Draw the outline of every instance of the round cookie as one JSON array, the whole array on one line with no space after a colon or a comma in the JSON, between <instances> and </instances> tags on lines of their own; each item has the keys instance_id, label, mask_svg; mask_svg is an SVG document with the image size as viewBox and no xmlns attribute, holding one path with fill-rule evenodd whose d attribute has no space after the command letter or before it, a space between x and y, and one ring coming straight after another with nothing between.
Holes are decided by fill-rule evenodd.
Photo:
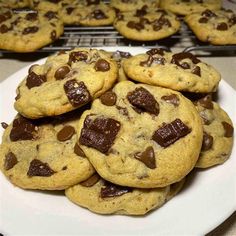
<instances>
[{"instance_id":1,"label":"round cookie","mask_svg":"<svg viewBox=\"0 0 236 236\"><path fill-rule=\"evenodd\" d=\"M202 168L206 168L214 166L218 164L222 164L229 158L233 145L233 124L226 112L216 103L211 100L210 96L207 96L195 102L195 104L197 109L202 119L203 125L203 132L204 130L202 149L198 160L195 167Z\"/></svg>"},{"instance_id":2,"label":"round cookie","mask_svg":"<svg viewBox=\"0 0 236 236\"><path fill-rule=\"evenodd\" d=\"M80 182L86 179L93 174L94 169L86 157L77 144L78 135L77 134L77 125L81 114L77 111L77 112L67 114L64 116L42 120L29 120L19 115L14 120L12 124L7 127L4 133L1 146L0 147L0 168L5 176L15 185L25 189L59 190L67 188Z\"/></svg>"},{"instance_id":3,"label":"round cookie","mask_svg":"<svg viewBox=\"0 0 236 236\"><path fill-rule=\"evenodd\" d=\"M80 184L71 187L65 190L65 193L68 199L80 206L87 208L92 211L101 214L110 214L133 215L143 215L150 211L162 206L165 202L173 197L177 194L182 187L184 182L182 179L182 181L166 187L161 188L147 189L140 189L121 186L116 185L106 181L95 174L86 181L85 181Z\"/></svg>"},{"instance_id":4,"label":"round cookie","mask_svg":"<svg viewBox=\"0 0 236 236\"><path fill-rule=\"evenodd\" d=\"M221 1L222 0L161 0L161 2L160 7L164 9L169 10L176 14L185 15L191 14L194 12L202 11L206 9L213 10L213 11L218 10L220 9L222 4Z\"/></svg>"},{"instance_id":5,"label":"round cookie","mask_svg":"<svg viewBox=\"0 0 236 236\"><path fill-rule=\"evenodd\" d=\"M3 7L0 11L0 49L10 50L17 52L31 52L36 50L56 40L62 34L64 29L62 21L58 17L57 13L52 11L46 11L42 12L28 9L12 10Z\"/></svg>"},{"instance_id":6,"label":"round cookie","mask_svg":"<svg viewBox=\"0 0 236 236\"><path fill-rule=\"evenodd\" d=\"M124 69L127 76L136 81L159 86L170 88L174 90L180 91L184 91L200 93L205 93L209 92L216 91L221 77L219 73L211 66L201 61L192 54L190 53L180 53L174 54L170 52L166 52L161 49L151 49L144 54L140 54L128 59L124 63Z\"/></svg>"},{"instance_id":7,"label":"round cookie","mask_svg":"<svg viewBox=\"0 0 236 236\"><path fill-rule=\"evenodd\" d=\"M200 40L204 42L209 42L212 44L219 45L232 44L236 44L236 15L233 11L229 10L221 10L215 11L205 10L205 11L194 13L189 15L185 17L185 20L196 36Z\"/></svg>"},{"instance_id":8,"label":"round cookie","mask_svg":"<svg viewBox=\"0 0 236 236\"><path fill-rule=\"evenodd\" d=\"M78 108L88 103L105 92L110 89L117 78L118 69L116 63L109 58L101 51L94 49L80 49L78 48L71 51L61 52L48 58L44 65L36 65L30 68L27 76L17 88L17 95L15 103L15 109L21 114L26 117L34 119L47 116L59 115Z\"/></svg>"},{"instance_id":9,"label":"round cookie","mask_svg":"<svg viewBox=\"0 0 236 236\"><path fill-rule=\"evenodd\" d=\"M157 8L159 5L159 0L111 0L110 3L110 5L116 9L117 9L122 12L130 11L134 11L143 7L143 6L147 6L151 8Z\"/></svg>"},{"instance_id":10,"label":"round cookie","mask_svg":"<svg viewBox=\"0 0 236 236\"><path fill-rule=\"evenodd\" d=\"M135 84L128 81L124 81L117 84L112 91L107 92L93 102L90 110L84 112L79 123L79 142L82 149L98 173L106 180L119 185L141 188L153 188L166 186L179 181L188 174L195 165L198 158L202 142L202 126L200 117L193 104L179 93L175 91L159 87L142 84Z\"/></svg>"},{"instance_id":11,"label":"round cookie","mask_svg":"<svg viewBox=\"0 0 236 236\"><path fill-rule=\"evenodd\" d=\"M136 10L138 11L124 12L118 13L117 17L114 22L114 26L120 34L129 39L140 41L148 41L161 39L169 36L175 33L179 30L180 26L180 22L173 13L166 11L162 9L157 9L147 8L145 5L143 8Z\"/></svg>"}]
</instances>

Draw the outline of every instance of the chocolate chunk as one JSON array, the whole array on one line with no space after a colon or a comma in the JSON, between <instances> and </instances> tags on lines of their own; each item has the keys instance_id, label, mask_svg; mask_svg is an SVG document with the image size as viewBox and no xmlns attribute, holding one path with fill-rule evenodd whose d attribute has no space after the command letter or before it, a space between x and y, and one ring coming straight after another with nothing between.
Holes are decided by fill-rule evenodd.
<instances>
[{"instance_id":1,"label":"chocolate chunk","mask_svg":"<svg viewBox=\"0 0 236 236\"><path fill-rule=\"evenodd\" d=\"M202 144L201 151L206 151L212 148L213 142L213 137L207 133L205 131L203 134L203 140Z\"/></svg>"},{"instance_id":2,"label":"chocolate chunk","mask_svg":"<svg viewBox=\"0 0 236 236\"><path fill-rule=\"evenodd\" d=\"M204 97L203 98L198 100L197 103L201 106L207 109L213 109L214 105L213 107L212 99L210 95L208 95Z\"/></svg>"},{"instance_id":3,"label":"chocolate chunk","mask_svg":"<svg viewBox=\"0 0 236 236\"><path fill-rule=\"evenodd\" d=\"M25 28L24 29L22 33L24 35L34 33L35 33L40 29L36 26L34 26Z\"/></svg>"},{"instance_id":4,"label":"chocolate chunk","mask_svg":"<svg viewBox=\"0 0 236 236\"><path fill-rule=\"evenodd\" d=\"M98 59L95 64L94 68L96 71L100 71L103 72L108 71L110 70L110 66L109 62L108 62L104 59Z\"/></svg>"},{"instance_id":5,"label":"chocolate chunk","mask_svg":"<svg viewBox=\"0 0 236 236\"><path fill-rule=\"evenodd\" d=\"M2 128L5 129L8 127L8 124L4 122L1 122Z\"/></svg>"},{"instance_id":6,"label":"chocolate chunk","mask_svg":"<svg viewBox=\"0 0 236 236\"><path fill-rule=\"evenodd\" d=\"M224 31L228 30L228 26L227 23L221 22L222 23L218 23L216 29L220 31Z\"/></svg>"},{"instance_id":7,"label":"chocolate chunk","mask_svg":"<svg viewBox=\"0 0 236 236\"><path fill-rule=\"evenodd\" d=\"M153 30L156 31L157 31L161 30L163 26L171 27L171 22L166 18L165 18L164 14L163 16L162 14L160 18L155 20L152 22L153 26Z\"/></svg>"},{"instance_id":8,"label":"chocolate chunk","mask_svg":"<svg viewBox=\"0 0 236 236\"><path fill-rule=\"evenodd\" d=\"M94 5L98 5L100 2L100 0L86 0L87 4L87 6Z\"/></svg>"},{"instance_id":9,"label":"chocolate chunk","mask_svg":"<svg viewBox=\"0 0 236 236\"><path fill-rule=\"evenodd\" d=\"M74 153L81 157L86 157L85 153L83 151L80 147L78 143L76 143L74 147Z\"/></svg>"},{"instance_id":10,"label":"chocolate chunk","mask_svg":"<svg viewBox=\"0 0 236 236\"><path fill-rule=\"evenodd\" d=\"M190 65L186 62L184 62L179 65L184 69L190 69Z\"/></svg>"},{"instance_id":11,"label":"chocolate chunk","mask_svg":"<svg viewBox=\"0 0 236 236\"><path fill-rule=\"evenodd\" d=\"M65 126L57 133L57 139L62 142L67 140L71 139L74 134L75 134L75 130L74 127L73 127L69 125Z\"/></svg>"},{"instance_id":12,"label":"chocolate chunk","mask_svg":"<svg viewBox=\"0 0 236 236\"><path fill-rule=\"evenodd\" d=\"M193 68L191 72L192 73L197 75L201 77L201 68L198 66L197 66Z\"/></svg>"},{"instance_id":13,"label":"chocolate chunk","mask_svg":"<svg viewBox=\"0 0 236 236\"><path fill-rule=\"evenodd\" d=\"M79 140L80 144L90 147L94 148L103 153L107 153L113 144L114 141L119 131L121 126L120 122L111 118L98 118L92 119L91 116L87 116L84 122L84 123Z\"/></svg>"},{"instance_id":14,"label":"chocolate chunk","mask_svg":"<svg viewBox=\"0 0 236 236\"><path fill-rule=\"evenodd\" d=\"M0 26L0 33L3 33L1 34L5 33L9 31L9 27L8 29L7 25L3 24Z\"/></svg>"},{"instance_id":15,"label":"chocolate chunk","mask_svg":"<svg viewBox=\"0 0 236 236\"><path fill-rule=\"evenodd\" d=\"M175 107L179 106L179 99L177 95L175 94L170 94L172 95L163 96L160 98L168 103L173 104Z\"/></svg>"},{"instance_id":16,"label":"chocolate chunk","mask_svg":"<svg viewBox=\"0 0 236 236\"><path fill-rule=\"evenodd\" d=\"M47 20L50 20L54 18L57 19L57 13L52 11L48 11L43 15L47 18L49 19Z\"/></svg>"},{"instance_id":17,"label":"chocolate chunk","mask_svg":"<svg viewBox=\"0 0 236 236\"><path fill-rule=\"evenodd\" d=\"M66 75L70 72L70 68L67 66L62 66L58 68L55 73L54 76L56 79L56 80L60 80L64 79Z\"/></svg>"},{"instance_id":18,"label":"chocolate chunk","mask_svg":"<svg viewBox=\"0 0 236 236\"><path fill-rule=\"evenodd\" d=\"M65 166L61 169L63 170L67 170L67 166Z\"/></svg>"},{"instance_id":19,"label":"chocolate chunk","mask_svg":"<svg viewBox=\"0 0 236 236\"><path fill-rule=\"evenodd\" d=\"M150 67L152 65L153 61L154 60L152 56L150 55L146 61L142 61L140 62L140 66L146 67Z\"/></svg>"},{"instance_id":20,"label":"chocolate chunk","mask_svg":"<svg viewBox=\"0 0 236 236\"><path fill-rule=\"evenodd\" d=\"M75 52L71 52L69 56L68 66L69 65L70 65L75 62L80 61L86 61L88 59L88 55L87 52L79 51Z\"/></svg>"},{"instance_id":21,"label":"chocolate chunk","mask_svg":"<svg viewBox=\"0 0 236 236\"><path fill-rule=\"evenodd\" d=\"M25 17L25 19L29 21L33 21L37 20L38 17L38 13L36 12L32 12L34 13L28 13Z\"/></svg>"},{"instance_id":22,"label":"chocolate chunk","mask_svg":"<svg viewBox=\"0 0 236 236\"><path fill-rule=\"evenodd\" d=\"M67 96L72 106L76 107L84 105L90 101L92 100L92 99L88 90L84 83L82 81L78 83L75 79L74 79L67 81L64 85L64 89Z\"/></svg>"},{"instance_id":23,"label":"chocolate chunk","mask_svg":"<svg viewBox=\"0 0 236 236\"><path fill-rule=\"evenodd\" d=\"M13 121L13 126L10 133L10 140L12 141L29 140L34 140L36 135L37 130L37 126L33 124L33 121L32 121L21 116L20 116Z\"/></svg>"},{"instance_id":24,"label":"chocolate chunk","mask_svg":"<svg viewBox=\"0 0 236 236\"><path fill-rule=\"evenodd\" d=\"M151 169L155 169L156 167L155 153L154 152L153 147L149 146L150 147L147 147L145 151L136 153L134 156L135 158L144 163L147 167Z\"/></svg>"},{"instance_id":25,"label":"chocolate chunk","mask_svg":"<svg viewBox=\"0 0 236 236\"><path fill-rule=\"evenodd\" d=\"M125 52L117 50L117 51L112 54L112 58L114 58L116 60L120 60L122 58L130 58L132 56L129 52Z\"/></svg>"},{"instance_id":26,"label":"chocolate chunk","mask_svg":"<svg viewBox=\"0 0 236 236\"><path fill-rule=\"evenodd\" d=\"M100 97L101 103L107 106L112 106L116 104L117 97L115 93L111 91L108 91L105 93Z\"/></svg>"},{"instance_id":27,"label":"chocolate chunk","mask_svg":"<svg viewBox=\"0 0 236 236\"><path fill-rule=\"evenodd\" d=\"M95 10L91 13L91 17L97 19L97 20L106 19L108 18L102 10L98 9Z\"/></svg>"},{"instance_id":28,"label":"chocolate chunk","mask_svg":"<svg viewBox=\"0 0 236 236\"><path fill-rule=\"evenodd\" d=\"M146 54L153 56L153 55L157 54L163 56L164 56L164 54L165 50L161 48L154 48L152 49L147 51Z\"/></svg>"},{"instance_id":29,"label":"chocolate chunk","mask_svg":"<svg viewBox=\"0 0 236 236\"><path fill-rule=\"evenodd\" d=\"M0 14L0 23L1 23L11 18L12 16L11 12L9 11L6 12L2 14Z\"/></svg>"},{"instance_id":30,"label":"chocolate chunk","mask_svg":"<svg viewBox=\"0 0 236 236\"><path fill-rule=\"evenodd\" d=\"M230 17L229 21L228 19L229 27L231 27L236 24L236 15L232 15L234 16Z\"/></svg>"},{"instance_id":31,"label":"chocolate chunk","mask_svg":"<svg viewBox=\"0 0 236 236\"><path fill-rule=\"evenodd\" d=\"M37 87L41 85L45 82L46 82L46 76L44 75L38 75L32 71L32 73L31 71L27 77L26 82L26 86L30 89L34 87Z\"/></svg>"},{"instance_id":32,"label":"chocolate chunk","mask_svg":"<svg viewBox=\"0 0 236 236\"><path fill-rule=\"evenodd\" d=\"M191 129L183 123L180 119L177 119L168 124L162 124L164 125L157 130L156 130L152 137L152 139L156 142L161 146L165 148L169 146L174 143L182 137L186 136L187 134L191 132Z\"/></svg>"},{"instance_id":33,"label":"chocolate chunk","mask_svg":"<svg viewBox=\"0 0 236 236\"><path fill-rule=\"evenodd\" d=\"M80 183L80 185L84 186L85 187L91 187L95 185L100 179L100 176L96 173L94 174L86 180Z\"/></svg>"},{"instance_id":34,"label":"chocolate chunk","mask_svg":"<svg viewBox=\"0 0 236 236\"><path fill-rule=\"evenodd\" d=\"M217 15L210 10L208 9L204 11L204 13L203 11L201 15L208 18L212 17L216 17Z\"/></svg>"},{"instance_id":35,"label":"chocolate chunk","mask_svg":"<svg viewBox=\"0 0 236 236\"><path fill-rule=\"evenodd\" d=\"M177 53L172 56L172 58L171 63L175 64L181 67L184 69L186 69L181 66L183 65L179 62L184 59L189 59L193 62L192 63L196 64L200 62L201 61L192 54L187 52L180 52L182 53Z\"/></svg>"},{"instance_id":36,"label":"chocolate chunk","mask_svg":"<svg viewBox=\"0 0 236 236\"><path fill-rule=\"evenodd\" d=\"M202 17L197 21L200 23L207 23L208 22L208 18L204 17Z\"/></svg>"},{"instance_id":37,"label":"chocolate chunk","mask_svg":"<svg viewBox=\"0 0 236 236\"><path fill-rule=\"evenodd\" d=\"M207 115L204 111L201 111L199 114L201 118L203 121L204 125L208 125L212 123L210 122L212 121L208 120Z\"/></svg>"},{"instance_id":38,"label":"chocolate chunk","mask_svg":"<svg viewBox=\"0 0 236 236\"><path fill-rule=\"evenodd\" d=\"M52 32L51 30L50 37L52 40L53 41L55 41L57 36L56 33L56 31L54 29Z\"/></svg>"},{"instance_id":39,"label":"chocolate chunk","mask_svg":"<svg viewBox=\"0 0 236 236\"><path fill-rule=\"evenodd\" d=\"M132 192L132 189L128 187L123 186L119 186L112 183L106 181L104 185L101 189L101 193L100 194L101 198L115 197L123 195L127 193Z\"/></svg>"},{"instance_id":40,"label":"chocolate chunk","mask_svg":"<svg viewBox=\"0 0 236 236\"><path fill-rule=\"evenodd\" d=\"M116 105L116 107L119 111L119 113L123 115L128 117L129 115L127 108L121 107Z\"/></svg>"},{"instance_id":41,"label":"chocolate chunk","mask_svg":"<svg viewBox=\"0 0 236 236\"><path fill-rule=\"evenodd\" d=\"M159 105L157 101L156 101L154 97L149 91L142 87L138 87L140 88L137 88L133 91L128 93L127 96L127 98L131 104L135 107L139 109L143 112L147 112L151 114L158 115L159 113Z\"/></svg>"},{"instance_id":42,"label":"chocolate chunk","mask_svg":"<svg viewBox=\"0 0 236 236\"><path fill-rule=\"evenodd\" d=\"M232 137L233 135L234 130L233 126L230 126L232 125L228 123L223 121L224 122L221 122L223 126L225 133L224 132L224 137Z\"/></svg>"},{"instance_id":43,"label":"chocolate chunk","mask_svg":"<svg viewBox=\"0 0 236 236\"><path fill-rule=\"evenodd\" d=\"M144 5L141 9L137 9L135 15L133 16L139 17L143 16L147 14L147 5Z\"/></svg>"},{"instance_id":44,"label":"chocolate chunk","mask_svg":"<svg viewBox=\"0 0 236 236\"><path fill-rule=\"evenodd\" d=\"M53 171L47 163L44 163L37 159L33 159L30 163L29 169L28 170L27 175L31 177L35 176L48 177L54 174L56 172L54 171Z\"/></svg>"},{"instance_id":45,"label":"chocolate chunk","mask_svg":"<svg viewBox=\"0 0 236 236\"><path fill-rule=\"evenodd\" d=\"M71 7L67 7L66 10L67 14L70 15L75 8Z\"/></svg>"},{"instance_id":46,"label":"chocolate chunk","mask_svg":"<svg viewBox=\"0 0 236 236\"><path fill-rule=\"evenodd\" d=\"M14 153L10 152L9 152L5 155L4 168L5 170L9 170L13 168L18 162L18 161Z\"/></svg>"},{"instance_id":47,"label":"chocolate chunk","mask_svg":"<svg viewBox=\"0 0 236 236\"><path fill-rule=\"evenodd\" d=\"M145 28L144 25L139 22L130 21L127 23L127 27L133 29L137 29L135 30L139 31Z\"/></svg>"}]
</instances>

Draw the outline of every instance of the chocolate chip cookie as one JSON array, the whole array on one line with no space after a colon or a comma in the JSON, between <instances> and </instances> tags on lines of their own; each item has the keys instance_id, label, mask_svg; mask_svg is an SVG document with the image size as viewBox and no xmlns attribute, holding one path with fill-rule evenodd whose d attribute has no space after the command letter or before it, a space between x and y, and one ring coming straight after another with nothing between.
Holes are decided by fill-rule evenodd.
<instances>
[{"instance_id":1,"label":"chocolate chip cookie","mask_svg":"<svg viewBox=\"0 0 236 236\"><path fill-rule=\"evenodd\" d=\"M221 77L218 71L211 66L203 62L190 53L175 53L167 52L161 49L151 49L144 54L140 54L128 59L124 63L124 69L127 76L134 80L145 83L169 88L179 91L186 91L200 93L204 93L209 92L216 91Z\"/></svg>"},{"instance_id":2,"label":"chocolate chip cookie","mask_svg":"<svg viewBox=\"0 0 236 236\"><path fill-rule=\"evenodd\" d=\"M62 34L64 29L62 21L59 18L56 12L52 11L44 11L42 12L34 10L26 9L17 9L13 10L6 8L0 8L0 49L10 50L17 52L31 52L36 50L54 41Z\"/></svg>"},{"instance_id":3,"label":"chocolate chip cookie","mask_svg":"<svg viewBox=\"0 0 236 236\"><path fill-rule=\"evenodd\" d=\"M180 26L180 22L179 21L174 14L168 11L161 9L152 9L145 6L135 11L127 12L121 12L117 14L117 17L114 22L114 26L120 34L129 39L140 41L148 41L161 39L169 36L175 33L179 30Z\"/></svg>"},{"instance_id":4,"label":"chocolate chip cookie","mask_svg":"<svg viewBox=\"0 0 236 236\"><path fill-rule=\"evenodd\" d=\"M201 147L203 134L201 120L197 111L193 104L179 93L169 89L142 84L135 84L128 81L124 81L117 84L112 91L107 92L93 102L90 110L84 112L79 123L79 142L81 147L99 174L105 179L118 185L141 188L150 188L161 187L169 185L180 180L188 174L195 165L198 158Z\"/></svg>"},{"instance_id":5,"label":"chocolate chip cookie","mask_svg":"<svg viewBox=\"0 0 236 236\"><path fill-rule=\"evenodd\" d=\"M182 15L186 15L191 14L194 12L202 11L206 9L209 9L213 11L218 10L221 8L222 2L221 0L161 0L161 2L160 6L164 9L166 9L171 11L174 13Z\"/></svg>"},{"instance_id":6,"label":"chocolate chip cookie","mask_svg":"<svg viewBox=\"0 0 236 236\"><path fill-rule=\"evenodd\" d=\"M47 116L59 115L83 106L110 89L117 79L118 68L116 63L108 57L101 51L94 49L80 49L78 48L71 51L61 52L48 58L44 65L35 65L30 68L27 76L18 87L17 91L17 95L15 103L15 109L21 114L26 117L34 119Z\"/></svg>"},{"instance_id":7,"label":"chocolate chip cookie","mask_svg":"<svg viewBox=\"0 0 236 236\"><path fill-rule=\"evenodd\" d=\"M185 20L189 26L193 31L196 35L198 39L204 42L208 42L212 44L219 45L232 44L236 44L236 15L233 11L229 10L224 10L212 11L208 9L201 12L194 13L185 17Z\"/></svg>"},{"instance_id":8,"label":"chocolate chip cookie","mask_svg":"<svg viewBox=\"0 0 236 236\"><path fill-rule=\"evenodd\" d=\"M202 119L203 125L203 132L204 130L203 139L202 149L200 155L195 167L203 168L207 168L215 165L224 163L229 157L233 146L233 124L226 112L216 103L212 101L209 95L195 102L196 107Z\"/></svg>"},{"instance_id":9,"label":"chocolate chip cookie","mask_svg":"<svg viewBox=\"0 0 236 236\"><path fill-rule=\"evenodd\" d=\"M116 185L101 178L98 174L95 174L85 181L77 185L71 187L66 190L65 193L69 200L80 206L87 208L92 211L101 214L110 214L133 215L143 215L150 211L162 206L165 202L176 195L183 186L184 180L169 186L161 188L145 189L141 189L122 186Z\"/></svg>"},{"instance_id":10,"label":"chocolate chip cookie","mask_svg":"<svg viewBox=\"0 0 236 236\"><path fill-rule=\"evenodd\" d=\"M77 129L77 125L81 114L78 112L73 112L59 117L34 121L25 118L19 115L15 118L12 124L7 127L4 133L1 146L0 147L0 168L5 176L15 185L25 189L59 190L67 188L84 180L93 174L94 169L77 143L78 138Z\"/></svg>"}]
</instances>

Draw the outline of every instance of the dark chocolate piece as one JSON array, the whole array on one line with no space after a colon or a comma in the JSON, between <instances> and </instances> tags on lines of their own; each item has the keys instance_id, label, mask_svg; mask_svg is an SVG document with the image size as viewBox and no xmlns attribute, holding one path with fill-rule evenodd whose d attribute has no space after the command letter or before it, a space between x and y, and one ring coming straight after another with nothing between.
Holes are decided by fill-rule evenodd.
<instances>
[{"instance_id":1,"label":"dark chocolate piece","mask_svg":"<svg viewBox=\"0 0 236 236\"><path fill-rule=\"evenodd\" d=\"M191 72L191 73L195 74L199 76L201 76L201 68L198 66L197 66L193 68Z\"/></svg>"},{"instance_id":2,"label":"dark chocolate piece","mask_svg":"<svg viewBox=\"0 0 236 236\"><path fill-rule=\"evenodd\" d=\"M65 141L66 141L72 138L72 136L76 133L74 127L69 125L67 125L63 127L57 134L57 139L62 142Z\"/></svg>"},{"instance_id":3,"label":"dark chocolate piece","mask_svg":"<svg viewBox=\"0 0 236 236\"><path fill-rule=\"evenodd\" d=\"M228 30L228 26L227 23L223 22L219 23L218 22L216 29L220 31L224 31Z\"/></svg>"},{"instance_id":4,"label":"dark chocolate piece","mask_svg":"<svg viewBox=\"0 0 236 236\"><path fill-rule=\"evenodd\" d=\"M233 126L230 126L232 125L224 121L222 123L225 133L224 132L224 137L232 137L233 135L234 130Z\"/></svg>"},{"instance_id":5,"label":"dark chocolate piece","mask_svg":"<svg viewBox=\"0 0 236 236\"><path fill-rule=\"evenodd\" d=\"M8 126L8 124L4 122L1 122L1 125L3 129L6 129Z\"/></svg>"},{"instance_id":6,"label":"dark chocolate piece","mask_svg":"<svg viewBox=\"0 0 236 236\"><path fill-rule=\"evenodd\" d=\"M175 64L183 68L184 69L185 69L180 62L181 60L185 59L189 59L193 62L191 63L197 64L201 61L192 54L187 52L180 52L182 53L177 53L172 56L172 58L171 63Z\"/></svg>"},{"instance_id":7,"label":"dark chocolate piece","mask_svg":"<svg viewBox=\"0 0 236 236\"><path fill-rule=\"evenodd\" d=\"M36 12L32 12L34 13L28 13L25 17L25 19L29 21L33 21L37 20L38 17L38 13Z\"/></svg>"},{"instance_id":8,"label":"dark chocolate piece","mask_svg":"<svg viewBox=\"0 0 236 236\"><path fill-rule=\"evenodd\" d=\"M54 171L53 171L47 163L43 163L43 162L37 159L33 159L30 163L29 169L28 170L27 175L31 177L35 176L48 177L54 174L56 172Z\"/></svg>"},{"instance_id":9,"label":"dark chocolate piece","mask_svg":"<svg viewBox=\"0 0 236 236\"><path fill-rule=\"evenodd\" d=\"M161 48L154 48L152 49L147 51L146 54L151 55L152 56L157 54L163 56L164 56L164 54L165 50Z\"/></svg>"},{"instance_id":10,"label":"dark chocolate piece","mask_svg":"<svg viewBox=\"0 0 236 236\"><path fill-rule=\"evenodd\" d=\"M218 16L210 10L208 9L207 8L204 12L203 11L201 15L208 18L214 17Z\"/></svg>"},{"instance_id":11,"label":"dark chocolate piece","mask_svg":"<svg viewBox=\"0 0 236 236\"><path fill-rule=\"evenodd\" d=\"M198 100L197 103L201 106L207 109L213 109L214 105L213 107L212 99L210 95L208 95Z\"/></svg>"},{"instance_id":12,"label":"dark chocolate piece","mask_svg":"<svg viewBox=\"0 0 236 236\"><path fill-rule=\"evenodd\" d=\"M91 176L86 180L80 183L80 185L81 185L85 187L91 187L95 185L100 179L100 176L96 173Z\"/></svg>"},{"instance_id":13,"label":"dark chocolate piece","mask_svg":"<svg viewBox=\"0 0 236 236\"><path fill-rule=\"evenodd\" d=\"M101 10L99 9L94 10L91 14L91 17L97 19L98 20L103 19L107 19L108 18L105 13Z\"/></svg>"},{"instance_id":14,"label":"dark chocolate piece","mask_svg":"<svg viewBox=\"0 0 236 236\"><path fill-rule=\"evenodd\" d=\"M4 168L5 170L9 170L13 168L18 162L18 161L14 153L10 152L9 152L5 155Z\"/></svg>"},{"instance_id":15,"label":"dark chocolate piece","mask_svg":"<svg viewBox=\"0 0 236 236\"><path fill-rule=\"evenodd\" d=\"M108 62L104 59L98 59L95 64L94 69L97 71L105 72L110 70L110 66L109 62Z\"/></svg>"},{"instance_id":16,"label":"dark chocolate piece","mask_svg":"<svg viewBox=\"0 0 236 236\"><path fill-rule=\"evenodd\" d=\"M112 106L116 104L117 97L115 93L111 91L107 91L107 92L102 95L101 95L100 99L102 104L103 104L107 106Z\"/></svg>"},{"instance_id":17,"label":"dark chocolate piece","mask_svg":"<svg viewBox=\"0 0 236 236\"><path fill-rule=\"evenodd\" d=\"M26 79L26 86L30 89L34 87L37 87L41 85L45 82L46 82L46 76L44 75L38 75L34 72L32 72L34 71L30 72Z\"/></svg>"},{"instance_id":18,"label":"dark chocolate piece","mask_svg":"<svg viewBox=\"0 0 236 236\"><path fill-rule=\"evenodd\" d=\"M55 73L54 76L56 79L56 80L60 80L64 79L66 75L70 72L70 67L66 66L62 66L58 68Z\"/></svg>"},{"instance_id":19,"label":"dark chocolate piece","mask_svg":"<svg viewBox=\"0 0 236 236\"><path fill-rule=\"evenodd\" d=\"M208 18L204 17L202 17L197 21L200 23L207 23L208 22Z\"/></svg>"},{"instance_id":20,"label":"dark chocolate piece","mask_svg":"<svg viewBox=\"0 0 236 236\"><path fill-rule=\"evenodd\" d=\"M156 167L155 153L154 152L153 147L149 146L150 147L147 147L145 151L141 152L135 153L134 157L145 164L148 168L153 169L157 168Z\"/></svg>"},{"instance_id":21,"label":"dark chocolate piece","mask_svg":"<svg viewBox=\"0 0 236 236\"><path fill-rule=\"evenodd\" d=\"M69 56L68 66L69 65L70 65L75 62L80 61L87 61L88 57L88 56L87 52L83 51L78 51L76 52L71 52Z\"/></svg>"},{"instance_id":22,"label":"dark chocolate piece","mask_svg":"<svg viewBox=\"0 0 236 236\"><path fill-rule=\"evenodd\" d=\"M83 151L79 145L79 143L77 142L74 147L74 153L81 157L86 157L85 153Z\"/></svg>"},{"instance_id":23,"label":"dark chocolate piece","mask_svg":"<svg viewBox=\"0 0 236 236\"><path fill-rule=\"evenodd\" d=\"M180 103L178 96L175 94L170 94L172 95L163 96L160 98L168 103L172 104L176 107L179 106L179 101Z\"/></svg>"},{"instance_id":24,"label":"dark chocolate piece","mask_svg":"<svg viewBox=\"0 0 236 236\"><path fill-rule=\"evenodd\" d=\"M36 26L32 26L30 27L24 28L23 32L21 33L24 35L34 33L35 33L40 29Z\"/></svg>"},{"instance_id":25,"label":"dark chocolate piece","mask_svg":"<svg viewBox=\"0 0 236 236\"><path fill-rule=\"evenodd\" d=\"M56 33L56 31L54 29L52 32L51 30L50 37L52 40L53 41L55 41L57 36Z\"/></svg>"},{"instance_id":26,"label":"dark chocolate piece","mask_svg":"<svg viewBox=\"0 0 236 236\"><path fill-rule=\"evenodd\" d=\"M203 140L202 144L201 151L206 151L212 148L213 142L213 137L207 133L205 131L203 135Z\"/></svg>"},{"instance_id":27,"label":"dark chocolate piece","mask_svg":"<svg viewBox=\"0 0 236 236\"><path fill-rule=\"evenodd\" d=\"M54 18L58 19L57 18L57 13L52 11L48 11L43 15L49 19L47 20L50 20Z\"/></svg>"}]
</instances>

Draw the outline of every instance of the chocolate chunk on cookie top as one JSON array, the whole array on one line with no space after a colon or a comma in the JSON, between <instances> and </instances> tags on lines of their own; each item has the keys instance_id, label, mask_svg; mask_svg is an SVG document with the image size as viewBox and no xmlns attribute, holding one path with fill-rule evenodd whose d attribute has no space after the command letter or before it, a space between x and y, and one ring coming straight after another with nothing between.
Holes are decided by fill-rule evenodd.
<instances>
[{"instance_id":1,"label":"chocolate chunk on cookie top","mask_svg":"<svg viewBox=\"0 0 236 236\"><path fill-rule=\"evenodd\" d=\"M201 120L198 113L193 104L181 94L173 90L163 88L144 84L135 84L129 81L122 81L115 86L105 97L94 100L90 110L84 112L78 127L79 133L79 145L99 174L101 176L108 181L118 185L131 187L150 188L162 187L177 181L187 174L195 165L201 150L203 133Z\"/></svg>"},{"instance_id":2,"label":"chocolate chunk on cookie top","mask_svg":"<svg viewBox=\"0 0 236 236\"><path fill-rule=\"evenodd\" d=\"M30 164L29 169L27 173L27 175L31 177L36 176L40 176L47 177L53 175L55 173L50 167L47 163L44 163L39 160L35 159L30 162Z\"/></svg>"}]
</instances>

